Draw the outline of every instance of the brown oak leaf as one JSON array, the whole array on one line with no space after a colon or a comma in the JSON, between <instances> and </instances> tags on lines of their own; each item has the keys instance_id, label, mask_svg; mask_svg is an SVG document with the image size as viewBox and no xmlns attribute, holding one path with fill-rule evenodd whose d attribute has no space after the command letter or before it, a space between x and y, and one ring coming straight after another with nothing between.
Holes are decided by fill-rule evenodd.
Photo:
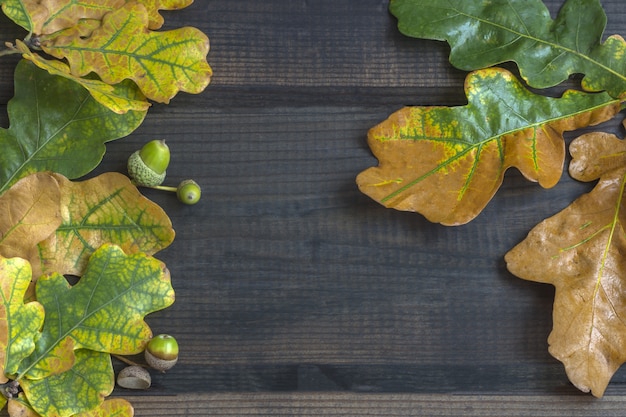
<instances>
[{"instance_id":1,"label":"brown oak leaf","mask_svg":"<svg viewBox=\"0 0 626 417\"><path fill-rule=\"evenodd\" d=\"M569 148L573 158L569 169L571 177L583 181L600 180L591 192L580 197L564 210L538 224L525 239L508 253L505 258L509 271L523 279L552 284L556 289L553 311L553 328L548 339L550 353L564 364L569 379L579 390L601 397L615 372L626 360L626 202L624 193L626 186L626 142L611 134L597 132L584 135L574 140Z\"/></svg>"}]
</instances>

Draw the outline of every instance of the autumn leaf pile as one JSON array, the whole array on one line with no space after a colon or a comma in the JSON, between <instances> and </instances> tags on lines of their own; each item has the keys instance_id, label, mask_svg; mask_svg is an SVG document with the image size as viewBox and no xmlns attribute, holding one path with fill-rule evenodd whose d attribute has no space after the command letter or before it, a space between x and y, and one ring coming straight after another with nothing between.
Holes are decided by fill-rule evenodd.
<instances>
[{"instance_id":1,"label":"autumn leaf pile","mask_svg":"<svg viewBox=\"0 0 626 417\"><path fill-rule=\"evenodd\" d=\"M167 103L179 92L200 93L208 86L212 72L206 60L209 49L208 37L193 27L162 31L163 19L159 11L181 9L191 4L191 0L81 0L0 0L3 12L28 33L23 40L8 41L0 55L19 54L24 58L15 66L15 94L8 104L9 127L0 129L0 345L0 404L13 416L48 417L131 416L135 413L130 403L120 398L107 399L115 386L111 354L126 355L141 353L153 334L144 317L171 305L175 298L167 266L153 255L173 243L175 235L170 219L160 207L142 195L128 177L114 172L80 180L101 162L107 142L129 136L143 121L152 102ZM74 276L78 282L71 285L67 277Z\"/></svg>"},{"instance_id":2,"label":"autumn leaf pile","mask_svg":"<svg viewBox=\"0 0 626 417\"><path fill-rule=\"evenodd\" d=\"M515 166L526 178L547 188L555 186L562 174L566 153L565 133L613 119L623 109L626 96L626 42L619 34L602 39L607 18L599 0L566 0L554 20L541 0L445 0L390 0L390 11L398 20L398 28L404 35L448 42L451 65L469 72L465 84L468 105L457 107L405 107L368 132L368 144L380 163L358 174L357 183L361 191L387 207L420 213L431 221L447 225L461 225L474 219L486 206L502 184L505 170ZM577 199L568 208L537 225L522 242L505 255L508 269L519 278L552 284L556 288L553 329L549 337L549 352L563 363L569 379L579 389L602 397L613 374L626 360L626 193L626 147L622 139L597 131L572 140L569 149L573 159L569 167L570 176L581 181L598 181L593 191ZM559 99L542 95L540 89L556 86L575 74L584 74L578 90L567 90ZM495 64L515 62L522 80Z\"/></svg>"}]
</instances>

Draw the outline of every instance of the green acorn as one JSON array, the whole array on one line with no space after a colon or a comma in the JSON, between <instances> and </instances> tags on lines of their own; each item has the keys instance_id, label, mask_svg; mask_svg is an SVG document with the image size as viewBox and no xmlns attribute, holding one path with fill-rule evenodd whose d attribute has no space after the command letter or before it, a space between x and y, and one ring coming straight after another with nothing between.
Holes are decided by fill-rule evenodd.
<instances>
[{"instance_id":1,"label":"green acorn","mask_svg":"<svg viewBox=\"0 0 626 417\"><path fill-rule=\"evenodd\" d=\"M201 188L194 180L188 179L181 182L178 186L176 191L178 200L183 203L188 205L192 205L197 203L200 199L201 195Z\"/></svg>"},{"instance_id":2,"label":"green acorn","mask_svg":"<svg viewBox=\"0 0 626 417\"><path fill-rule=\"evenodd\" d=\"M179 201L185 204L190 205L196 204L200 200L201 194L201 188L195 181L190 179L182 180L177 187L160 185L150 187L158 190L167 191L176 193L177 197Z\"/></svg>"},{"instance_id":3,"label":"green acorn","mask_svg":"<svg viewBox=\"0 0 626 417\"><path fill-rule=\"evenodd\" d=\"M144 352L146 361L151 367L159 371L164 372L168 370L174 366L178 360L179 348L177 341L174 337L166 334L160 334L160 335L153 337L149 342Z\"/></svg>"},{"instance_id":4,"label":"green acorn","mask_svg":"<svg viewBox=\"0 0 626 417\"><path fill-rule=\"evenodd\" d=\"M141 150L135 152L129 157L127 167L129 175L135 184L140 186L151 187L158 186L163 183L166 175L166 170L169 164L170 158L170 153L169 148L164 140L152 140L143 146Z\"/></svg>"}]
</instances>

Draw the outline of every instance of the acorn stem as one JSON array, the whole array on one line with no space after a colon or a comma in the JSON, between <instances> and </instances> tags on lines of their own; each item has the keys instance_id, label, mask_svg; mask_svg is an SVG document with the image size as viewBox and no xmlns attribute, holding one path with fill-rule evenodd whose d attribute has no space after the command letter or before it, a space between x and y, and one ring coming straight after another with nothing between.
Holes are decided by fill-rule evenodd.
<instances>
[{"instance_id":1,"label":"acorn stem","mask_svg":"<svg viewBox=\"0 0 626 417\"><path fill-rule=\"evenodd\" d=\"M160 185L154 186L150 186L136 183L135 181L131 181L135 186L140 187L155 189L164 191L175 192L177 191L177 187Z\"/></svg>"},{"instance_id":2,"label":"acorn stem","mask_svg":"<svg viewBox=\"0 0 626 417\"><path fill-rule=\"evenodd\" d=\"M176 192L178 187L158 185L160 186L158 186L151 187L158 190L173 192Z\"/></svg>"}]
</instances>

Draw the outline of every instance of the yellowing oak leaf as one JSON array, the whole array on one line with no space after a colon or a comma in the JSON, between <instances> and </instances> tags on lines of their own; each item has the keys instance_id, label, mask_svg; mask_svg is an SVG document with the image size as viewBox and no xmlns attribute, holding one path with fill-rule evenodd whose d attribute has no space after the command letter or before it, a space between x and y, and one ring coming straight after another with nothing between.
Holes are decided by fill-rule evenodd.
<instances>
[{"instance_id":1,"label":"yellowing oak leaf","mask_svg":"<svg viewBox=\"0 0 626 417\"><path fill-rule=\"evenodd\" d=\"M38 335L44 320L44 311L42 305L37 302L24 303L24 297L31 280L31 271L28 262L20 258L5 258L0 256L0 293L1 297L0 308L0 383L6 383L8 379L4 376L15 374L21 361L32 353L35 348L35 340Z\"/></svg>"},{"instance_id":2,"label":"yellowing oak leaf","mask_svg":"<svg viewBox=\"0 0 626 417\"><path fill-rule=\"evenodd\" d=\"M570 148L573 158L569 174L582 181L600 180L591 192L582 196L561 212L537 225L526 238L506 255L507 269L520 278L554 285L556 289L553 316L553 329L548 340L550 353L563 363L570 381L581 390L597 396L602 396L613 374L626 360L626 197L626 143L613 135L592 132L573 141Z\"/></svg>"},{"instance_id":3,"label":"yellowing oak leaf","mask_svg":"<svg viewBox=\"0 0 626 417\"><path fill-rule=\"evenodd\" d=\"M205 34L196 28L188 27L162 32L150 31L149 26L149 16L145 5L130 1L118 9L103 16L102 24L89 33L82 31L79 25L40 38L43 51L58 58L67 59L73 76L82 77L92 72L96 73L107 84L117 84L126 79L133 80L147 98L159 102L168 103L179 91L198 93L204 90L210 81L212 71L206 60L209 49L209 41Z\"/></svg>"},{"instance_id":4,"label":"yellowing oak leaf","mask_svg":"<svg viewBox=\"0 0 626 417\"><path fill-rule=\"evenodd\" d=\"M151 106L145 96L140 92L135 84L129 81L125 81L116 85L111 85L103 82L97 79L76 77L71 75L69 67L66 63L58 60L48 60L33 52L21 41L16 41L17 48L21 51L24 58L32 62L38 67L47 71L51 74L60 76L71 80L83 86L91 95L98 102L118 114L122 114L131 111L145 111Z\"/></svg>"},{"instance_id":5,"label":"yellowing oak leaf","mask_svg":"<svg viewBox=\"0 0 626 417\"><path fill-rule=\"evenodd\" d=\"M565 152L562 132L606 121L620 111L620 102L605 93L594 94L568 90L560 99L536 95L525 89L513 75L504 69L491 68L470 73L465 82L468 105L460 107L408 107L400 110L368 132L368 144L379 161L379 166L370 168L359 174L357 181L360 190L385 206L401 210L420 212L431 221L449 225L463 224L471 220L481 212L501 185L505 171L510 167L517 167L525 177L545 187L554 187L561 175Z\"/></svg>"},{"instance_id":6,"label":"yellowing oak leaf","mask_svg":"<svg viewBox=\"0 0 626 417\"><path fill-rule=\"evenodd\" d=\"M131 1L129 0L7 0L2 3L4 13L21 26L39 36L49 34L72 27L82 20L100 21L105 15L122 7ZM181 9L191 4L194 0L142 0L137 1L145 6L149 15L149 29L159 29L164 23L163 17L159 14L159 10L172 10Z\"/></svg>"},{"instance_id":7,"label":"yellowing oak leaf","mask_svg":"<svg viewBox=\"0 0 626 417\"><path fill-rule=\"evenodd\" d=\"M82 349L126 355L140 353L152 335L151 329L144 320L145 315L170 306L174 301L174 291L171 285L169 272L162 262L144 254L125 254L118 246L105 244L92 254L84 274L76 285L71 286L63 276L57 273L40 277L36 285L37 301L43 305L46 313L44 324L33 353L20 364L18 379L39 380L66 372L74 367L76 362L74 352Z\"/></svg>"},{"instance_id":8,"label":"yellowing oak leaf","mask_svg":"<svg viewBox=\"0 0 626 417\"><path fill-rule=\"evenodd\" d=\"M59 185L60 193L61 221L56 231L40 242L30 254L29 258L33 266L33 275L36 279L43 273L57 272L63 274L82 275L92 253L105 243L115 244L128 254L141 252L152 255L170 245L175 235L170 219L162 208L142 195L126 176L118 173L110 172L85 181L71 181L60 175L55 175Z\"/></svg>"},{"instance_id":9,"label":"yellowing oak leaf","mask_svg":"<svg viewBox=\"0 0 626 417\"><path fill-rule=\"evenodd\" d=\"M94 409L76 414L72 417L113 417L111 416L120 417L133 417L134 413L134 410L132 406L127 400L120 398L107 399L98 407Z\"/></svg>"},{"instance_id":10,"label":"yellowing oak leaf","mask_svg":"<svg viewBox=\"0 0 626 417\"><path fill-rule=\"evenodd\" d=\"M35 380L26 378L21 380L20 384L32 409L42 416L70 417L101 406L105 398L110 395L114 387L114 374L110 354L82 349L75 352L75 362L72 368L64 372L40 379ZM113 416L118 415L112 413L107 416Z\"/></svg>"},{"instance_id":11,"label":"yellowing oak leaf","mask_svg":"<svg viewBox=\"0 0 626 417\"><path fill-rule=\"evenodd\" d=\"M77 368L67 373L52 377L48 380L33 381L25 380L26 389L29 393L29 398L35 401L40 401L37 408L48 415L60 416L65 415L72 415L72 417L134 417L134 408L127 400L120 398L101 399L111 391L113 371L110 366L110 360L107 356L95 352L83 351L79 359ZM42 417L33 409L23 391L17 396L8 401L8 413L10 417ZM101 389L93 389L99 384ZM0 396L0 401L5 397Z\"/></svg>"},{"instance_id":12,"label":"yellowing oak leaf","mask_svg":"<svg viewBox=\"0 0 626 417\"><path fill-rule=\"evenodd\" d=\"M0 196L0 244L0 254L6 257L26 257L36 246L39 242L45 239L53 233L61 223L60 206L60 192L57 180L48 173L36 173L28 176L18 181L8 190Z\"/></svg>"}]
</instances>

